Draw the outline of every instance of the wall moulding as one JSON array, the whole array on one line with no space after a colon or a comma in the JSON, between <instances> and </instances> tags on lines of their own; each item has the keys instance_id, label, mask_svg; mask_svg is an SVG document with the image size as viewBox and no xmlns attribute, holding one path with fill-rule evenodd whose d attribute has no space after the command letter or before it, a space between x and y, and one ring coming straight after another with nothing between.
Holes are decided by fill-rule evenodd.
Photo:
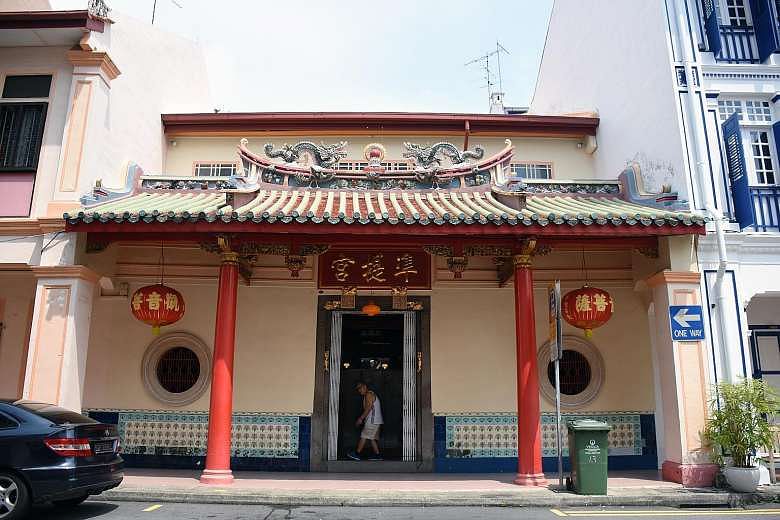
<instances>
[{"instance_id":1,"label":"wall moulding","mask_svg":"<svg viewBox=\"0 0 780 520\"><path fill-rule=\"evenodd\" d=\"M81 279L94 284L100 279L100 275L85 266L79 265L74 265L70 266L31 266L30 268L37 279Z\"/></svg>"},{"instance_id":2,"label":"wall moulding","mask_svg":"<svg viewBox=\"0 0 780 520\"><path fill-rule=\"evenodd\" d=\"M61 218L42 218L38 219L34 218L26 219L22 218L16 219L0 219L0 236L27 236L40 235L65 230L65 221Z\"/></svg>"},{"instance_id":3,"label":"wall moulding","mask_svg":"<svg viewBox=\"0 0 780 520\"><path fill-rule=\"evenodd\" d=\"M256 266L252 270L251 283L258 282L283 281L298 285L303 284L309 287L314 281L314 268L306 267L300 270L298 278L292 279L288 268L284 266ZM175 264L165 263L165 279L192 280L217 280L219 273L219 265L201 264ZM159 278L160 264L142 263L118 262L116 272L117 278L134 279L152 279Z\"/></svg>"},{"instance_id":4,"label":"wall moulding","mask_svg":"<svg viewBox=\"0 0 780 520\"><path fill-rule=\"evenodd\" d=\"M66 56L71 63L76 67L89 67L98 68L103 76L107 79L107 83L119 76L121 72L108 54L104 52L84 50L80 49L78 50L74 49L67 52Z\"/></svg>"},{"instance_id":5,"label":"wall moulding","mask_svg":"<svg viewBox=\"0 0 780 520\"><path fill-rule=\"evenodd\" d=\"M698 272L680 272L665 270L657 273L651 276L644 281L649 288L664 284L691 284L698 285L702 275Z\"/></svg>"}]
</instances>

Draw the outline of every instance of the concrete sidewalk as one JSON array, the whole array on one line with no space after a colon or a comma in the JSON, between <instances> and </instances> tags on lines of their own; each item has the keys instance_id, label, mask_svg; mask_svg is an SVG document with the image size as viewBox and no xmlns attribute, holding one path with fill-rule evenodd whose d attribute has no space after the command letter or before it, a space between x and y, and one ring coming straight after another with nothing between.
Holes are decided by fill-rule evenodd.
<instances>
[{"instance_id":1,"label":"concrete sidewalk","mask_svg":"<svg viewBox=\"0 0 780 520\"><path fill-rule=\"evenodd\" d=\"M348 474L235 472L236 482L230 487L203 486L198 480L199 472L186 470L152 470L128 469L123 483L120 487L102 494L98 499L119 501L215 503L220 504L254 504L300 506L503 506L526 507L571 507L593 505L632 506L736 506L761 502L780 502L780 486L763 486L756 494L745 494L716 489L687 489L673 483L661 481L656 472L610 472L607 496L583 496L559 490L554 486L539 488L526 488L513 485L511 474L387 474L353 473ZM548 474L549 482L557 484L557 477Z\"/></svg>"}]
</instances>

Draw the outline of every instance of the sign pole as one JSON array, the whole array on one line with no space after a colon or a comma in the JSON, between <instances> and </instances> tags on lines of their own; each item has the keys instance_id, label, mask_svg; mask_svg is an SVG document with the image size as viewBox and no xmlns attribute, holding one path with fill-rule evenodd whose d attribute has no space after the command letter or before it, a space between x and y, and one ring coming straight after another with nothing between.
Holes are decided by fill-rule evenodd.
<instances>
[{"instance_id":1,"label":"sign pole","mask_svg":"<svg viewBox=\"0 0 780 520\"><path fill-rule=\"evenodd\" d=\"M560 374L560 360L562 356L563 347L562 342L562 326L560 281L556 280L549 288L549 330L550 334L549 339L551 359L554 363L555 377L557 449L558 463L559 486L563 489L564 483L562 445L563 444L561 426L562 422L561 409Z\"/></svg>"}]
</instances>

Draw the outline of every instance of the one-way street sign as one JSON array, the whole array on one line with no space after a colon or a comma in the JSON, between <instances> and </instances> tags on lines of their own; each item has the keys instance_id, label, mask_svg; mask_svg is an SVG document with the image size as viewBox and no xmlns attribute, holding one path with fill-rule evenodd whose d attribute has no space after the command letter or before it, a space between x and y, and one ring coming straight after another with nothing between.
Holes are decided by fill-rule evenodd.
<instances>
[{"instance_id":1,"label":"one-way street sign","mask_svg":"<svg viewBox=\"0 0 780 520\"><path fill-rule=\"evenodd\" d=\"M690 305L686 306L669 306L672 341L699 341L704 340L704 325L702 317L702 307L699 305Z\"/></svg>"}]
</instances>

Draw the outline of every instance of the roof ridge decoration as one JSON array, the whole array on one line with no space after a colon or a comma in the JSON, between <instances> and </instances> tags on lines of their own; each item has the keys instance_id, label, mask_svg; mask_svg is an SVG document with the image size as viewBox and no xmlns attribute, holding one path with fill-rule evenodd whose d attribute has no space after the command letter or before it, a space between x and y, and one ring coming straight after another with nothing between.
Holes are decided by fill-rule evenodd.
<instances>
[{"instance_id":1,"label":"roof ridge decoration","mask_svg":"<svg viewBox=\"0 0 780 520\"><path fill-rule=\"evenodd\" d=\"M676 208L681 209L685 208L687 201L678 199L678 193L672 191L670 185L662 185L660 193L651 193L646 191L639 162L633 161L628 163L626 167L620 174L618 179L623 189L626 200L633 203L658 207Z\"/></svg>"},{"instance_id":2,"label":"roof ridge decoration","mask_svg":"<svg viewBox=\"0 0 780 520\"><path fill-rule=\"evenodd\" d=\"M310 141L300 141L294 145L284 144L280 150L274 150L274 146L271 142L264 145L264 153L270 158L281 158L287 163L291 163L301 161L301 152L309 152L312 158L316 161L316 165L325 168L334 168L340 160L346 158L348 154L344 150L348 143L347 141L343 141L329 145L322 142L319 146Z\"/></svg>"},{"instance_id":3,"label":"roof ridge decoration","mask_svg":"<svg viewBox=\"0 0 780 520\"><path fill-rule=\"evenodd\" d=\"M168 222L318 224L456 226L489 225L498 228L534 226L538 230L548 227L605 226L641 227L651 234L678 234L686 231L670 231L674 227L694 226L694 233L702 232L705 219L701 215L682 210L684 206L669 189L655 195L644 191L638 165L632 165L622 172L619 180L534 180L506 175L514 148L508 139L504 149L488 158L466 157L481 152L430 146L422 152L430 167L388 172L382 162L385 151L380 143L370 143L363 149L368 164L361 170L342 170L318 165L276 161L249 151L246 138L239 144L239 155L244 164L244 173L228 177L187 178L166 176L145 176L137 165L130 163L125 189L107 189L98 180L91 194L81 198L83 206L78 212L63 215L69 225L99 223L161 223ZM308 153L314 163L333 165L347 143L318 146L308 140L270 152L283 158ZM440 167L433 158L438 153L462 162ZM312 144L318 151L313 155Z\"/></svg>"},{"instance_id":4,"label":"roof ridge decoration","mask_svg":"<svg viewBox=\"0 0 780 520\"><path fill-rule=\"evenodd\" d=\"M106 4L104 0L88 0L87 11L91 15L104 20L108 20L112 9Z\"/></svg>"},{"instance_id":5,"label":"roof ridge decoration","mask_svg":"<svg viewBox=\"0 0 780 520\"><path fill-rule=\"evenodd\" d=\"M442 155L449 158L453 164L462 164L468 159L482 159L484 155L484 148L476 145L474 151L465 150L461 151L453 144L445 141L440 141L431 146L425 146L409 142L404 142L403 144L407 151L402 154L403 157L410 158L420 167L425 169L430 168L435 165L441 167Z\"/></svg>"},{"instance_id":6,"label":"roof ridge decoration","mask_svg":"<svg viewBox=\"0 0 780 520\"><path fill-rule=\"evenodd\" d=\"M387 171L380 166L385 147L373 142L363 150L369 166L360 171L341 170L337 168L337 163L348 155L343 151L348 143L344 141L329 145L322 143L318 146L310 141L302 141L293 145L286 144L276 151L271 143L264 145L265 157L248 150L248 140L242 139L237 149L246 174L247 186L256 184L258 189L265 187L282 186L297 188L315 187L337 189L371 190L464 188L492 184L498 176L495 170L506 165L513 155L514 148L507 138L505 148L488 158L484 159L484 149L478 146L473 150L460 150L454 145L445 141L438 142L431 146L405 142L406 151L403 156L413 161L413 168L403 171ZM311 158L312 164L307 164L303 158L304 152ZM440 165L446 157L452 164L448 166ZM282 158L285 162L279 163L268 159Z\"/></svg>"}]
</instances>

